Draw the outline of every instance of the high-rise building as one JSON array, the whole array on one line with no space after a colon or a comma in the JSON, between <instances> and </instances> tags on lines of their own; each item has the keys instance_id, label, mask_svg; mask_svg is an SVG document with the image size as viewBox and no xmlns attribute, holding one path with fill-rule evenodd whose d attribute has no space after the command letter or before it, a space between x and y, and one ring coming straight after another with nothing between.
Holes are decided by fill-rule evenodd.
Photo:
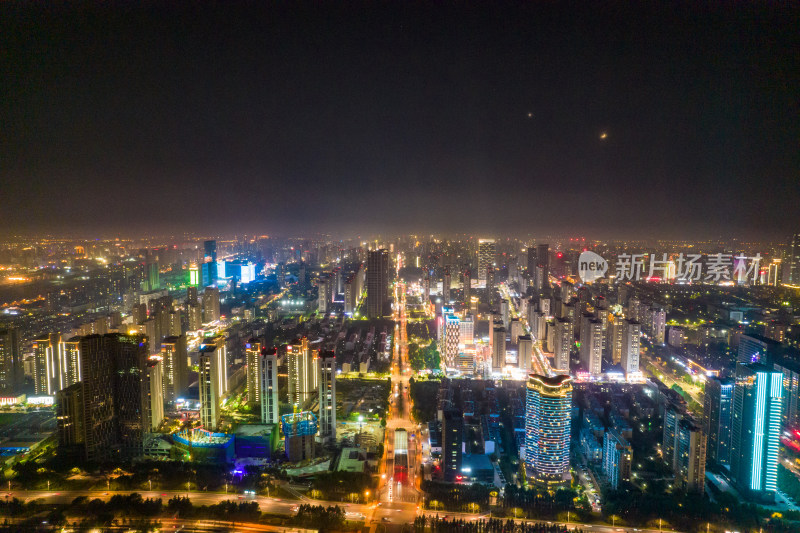
<instances>
[{"instance_id":1,"label":"high-rise building","mask_svg":"<svg viewBox=\"0 0 800 533\"><path fill-rule=\"evenodd\" d=\"M559 375L552 377L531 374L527 384L525 441L526 449L526 466L529 476L535 485L552 493L561 488L569 487L571 478L569 461L570 451L572 395L572 379L566 375Z\"/></svg>"},{"instance_id":2,"label":"high-rise building","mask_svg":"<svg viewBox=\"0 0 800 533\"><path fill-rule=\"evenodd\" d=\"M579 349L581 364L590 375L595 376L601 375L602 371L602 360L603 338L602 321L594 318L590 318L582 321L582 325L580 351Z\"/></svg>"},{"instance_id":3,"label":"high-rise building","mask_svg":"<svg viewBox=\"0 0 800 533\"><path fill-rule=\"evenodd\" d=\"M203 294L203 323L210 323L219 320L221 315L220 312L220 296L218 287L207 286Z\"/></svg>"},{"instance_id":4,"label":"high-rise building","mask_svg":"<svg viewBox=\"0 0 800 533\"><path fill-rule=\"evenodd\" d=\"M252 338L245 343L245 348L247 375L247 393L248 405L255 409L260 409L263 401L262 380L262 370L260 366L262 361L261 357L262 351L262 344L258 339Z\"/></svg>"},{"instance_id":5,"label":"high-rise building","mask_svg":"<svg viewBox=\"0 0 800 533\"><path fill-rule=\"evenodd\" d=\"M189 277L188 288L192 288L196 290L197 287L200 283L200 269L196 262L192 262L189 266L188 273L189 271Z\"/></svg>"},{"instance_id":6,"label":"high-rise building","mask_svg":"<svg viewBox=\"0 0 800 533\"><path fill-rule=\"evenodd\" d=\"M202 310L201 306L197 303L188 303L187 306L187 323L189 331L196 331L201 329L203 321L202 318Z\"/></svg>"},{"instance_id":7,"label":"high-rise building","mask_svg":"<svg viewBox=\"0 0 800 533\"><path fill-rule=\"evenodd\" d=\"M200 418L202 426L210 431L214 431L219 425L220 406L219 375L219 367L217 361L216 349L212 346L201 346L199 353L199 385L200 407Z\"/></svg>"},{"instance_id":8,"label":"high-rise building","mask_svg":"<svg viewBox=\"0 0 800 533\"><path fill-rule=\"evenodd\" d=\"M740 337L737 362L743 364L756 363L760 363L769 365L778 354L781 344L773 340L757 334L747 334Z\"/></svg>"},{"instance_id":9,"label":"high-rise building","mask_svg":"<svg viewBox=\"0 0 800 533\"><path fill-rule=\"evenodd\" d=\"M8 393L15 393L20 387L23 375L22 361L20 353L20 340L18 330L13 328L0 329L0 391Z\"/></svg>"},{"instance_id":10,"label":"high-rise building","mask_svg":"<svg viewBox=\"0 0 800 533\"><path fill-rule=\"evenodd\" d=\"M336 436L336 363L335 352L320 352L319 363L319 436L322 441L331 441L335 442Z\"/></svg>"},{"instance_id":11,"label":"high-rise building","mask_svg":"<svg viewBox=\"0 0 800 533\"><path fill-rule=\"evenodd\" d=\"M670 468L674 468L675 458L675 443L677 436L678 423L682 418L684 414L682 409L676 405L671 403L665 406L663 418L662 455L665 462Z\"/></svg>"},{"instance_id":12,"label":"high-rise building","mask_svg":"<svg viewBox=\"0 0 800 533\"><path fill-rule=\"evenodd\" d=\"M800 427L800 361L784 357L773 359L772 367L783 374L784 402L783 401L782 415L784 427L795 428Z\"/></svg>"},{"instance_id":13,"label":"high-rise building","mask_svg":"<svg viewBox=\"0 0 800 533\"><path fill-rule=\"evenodd\" d=\"M734 391L733 418L731 441L731 474L741 493L748 497L769 501L773 500L777 487L778 456L782 429L783 374L764 365L755 363L738 365Z\"/></svg>"},{"instance_id":14,"label":"high-rise building","mask_svg":"<svg viewBox=\"0 0 800 533\"><path fill-rule=\"evenodd\" d=\"M444 323L443 330L441 351L447 368L455 368L457 358L459 353L459 344L461 333L460 320L457 315L447 314L444 318Z\"/></svg>"},{"instance_id":15,"label":"high-rise building","mask_svg":"<svg viewBox=\"0 0 800 533\"><path fill-rule=\"evenodd\" d=\"M788 283L795 286L800 286L800 233L798 233L793 235L789 246L788 253L789 277Z\"/></svg>"},{"instance_id":16,"label":"high-rise building","mask_svg":"<svg viewBox=\"0 0 800 533\"><path fill-rule=\"evenodd\" d=\"M277 348L262 348L259 365L261 377L261 421L265 424L278 424L280 421L279 417L278 378L278 367Z\"/></svg>"},{"instance_id":17,"label":"high-rise building","mask_svg":"<svg viewBox=\"0 0 800 533\"><path fill-rule=\"evenodd\" d=\"M565 373L569 373L570 363L570 351L573 343L572 334L572 323L570 319L560 318L555 321L554 343L555 341L554 352L554 366L557 370Z\"/></svg>"},{"instance_id":18,"label":"high-rise building","mask_svg":"<svg viewBox=\"0 0 800 533\"><path fill-rule=\"evenodd\" d=\"M459 323L460 328L459 343L463 345L468 345L474 343L474 323L472 314L467 314Z\"/></svg>"},{"instance_id":19,"label":"high-rise building","mask_svg":"<svg viewBox=\"0 0 800 533\"><path fill-rule=\"evenodd\" d=\"M518 365L521 370L529 371L532 367L531 362L533 351L533 342L530 335L521 335L518 339Z\"/></svg>"},{"instance_id":20,"label":"high-rise building","mask_svg":"<svg viewBox=\"0 0 800 533\"><path fill-rule=\"evenodd\" d=\"M147 386L147 347L143 337L116 334L86 336L80 339L80 369L81 381L57 394L65 403L57 403L57 418L65 417L59 424L59 446L74 453L86 461L126 460L140 456L143 451L144 439L152 423L148 415L149 393Z\"/></svg>"},{"instance_id":21,"label":"high-rise building","mask_svg":"<svg viewBox=\"0 0 800 533\"><path fill-rule=\"evenodd\" d=\"M499 373L506 365L506 329L498 326L493 328L492 349L492 370Z\"/></svg>"},{"instance_id":22,"label":"high-rise building","mask_svg":"<svg viewBox=\"0 0 800 533\"><path fill-rule=\"evenodd\" d=\"M704 430L707 436L707 457L711 462L730 467L730 455L732 420L732 411L734 383L732 379L712 377L707 379L705 387L703 416Z\"/></svg>"},{"instance_id":23,"label":"high-rise building","mask_svg":"<svg viewBox=\"0 0 800 533\"><path fill-rule=\"evenodd\" d=\"M487 271L489 267L494 268L495 264L496 250L496 243L494 239L478 239L478 281L487 282Z\"/></svg>"},{"instance_id":24,"label":"high-rise building","mask_svg":"<svg viewBox=\"0 0 800 533\"><path fill-rule=\"evenodd\" d=\"M147 361L143 378L142 390L144 400L143 405L143 429L144 433L156 431L159 427L164 418L164 405L163 384L164 380L163 371L163 362L161 356L151 356Z\"/></svg>"},{"instance_id":25,"label":"high-rise building","mask_svg":"<svg viewBox=\"0 0 800 533\"><path fill-rule=\"evenodd\" d=\"M545 290L549 288L549 244L539 244L536 248L536 271L534 287L538 290Z\"/></svg>"},{"instance_id":26,"label":"high-rise building","mask_svg":"<svg viewBox=\"0 0 800 533\"><path fill-rule=\"evenodd\" d=\"M622 322L622 341L621 364L626 376L630 377L639 373L640 346L641 338L641 324L633 320L627 319Z\"/></svg>"},{"instance_id":27,"label":"high-rise building","mask_svg":"<svg viewBox=\"0 0 800 533\"><path fill-rule=\"evenodd\" d=\"M185 394L188 387L188 357L186 339L184 335L166 337L162 342L160 352L162 360L163 370L163 401L169 404L174 404L178 398Z\"/></svg>"},{"instance_id":28,"label":"high-rise building","mask_svg":"<svg viewBox=\"0 0 800 533\"><path fill-rule=\"evenodd\" d=\"M389 272L390 268L389 251L385 249L369 251L366 275L367 294L366 309L368 318L382 318L387 310L389 294Z\"/></svg>"},{"instance_id":29,"label":"high-rise building","mask_svg":"<svg viewBox=\"0 0 800 533\"><path fill-rule=\"evenodd\" d=\"M462 464L463 436L463 414L454 410L449 409L443 412L442 427L442 454L443 472L445 481L450 482L456 481L456 477L461 475Z\"/></svg>"},{"instance_id":30,"label":"high-rise building","mask_svg":"<svg viewBox=\"0 0 800 533\"><path fill-rule=\"evenodd\" d=\"M332 286L333 280L326 276L322 276L319 280L318 285L318 301L317 299L318 312L323 315L328 313L330 305L332 301Z\"/></svg>"},{"instance_id":31,"label":"high-rise building","mask_svg":"<svg viewBox=\"0 0 800 533\"><path fill-rule=\"evenodd\" d=\"M449 305L450 299L450 293L452 280L450 271L450 267L445 267L443 278L442 294L444 303Z\"/></svg>"},{"instance_id":32,"label":"high-rise building","mask_svg":"<svg viewBox=\"0 0 800 533\"><path fill-rule=\"evenodd\" d=\"M292 406L302 407L316 389L315 384L317 380L315 373L316 368L312 359L313 355L308 343L308 339L304 337L297 343L287 345L288 386L289 402Z\"/></svg>"},{"instance_id":33,"label":"high-rise building","mask_svg":"<svg viewBox=\"0 0 800 533\"><path fill-rule=\"evenodd\" d=\"M618 489L621 481L630 481L631 474L632 454L632 448L629 442L625 438L621 436L617 429L612 427L604 433L603 450L603 472L613 489Z\"/></svg>"},{"instance_id":34,"label":"high-rise building","mask_svg":"<svg viewBox=\"0 0 800 533\"><path fill-rule=\"evenodd\" d=\"M469 269L468 269L463 272L463 282L462 286L463 292L463 302L465 306L469 306L470 302L471 292L471 273Z\"/></svg>"},{"instance_id":35,"label":"high-rise building","mask_svg":"<svg viewBox=\"0 0 800 533\"><path fill-rule=\"evenodd\" d=\"M675 446L675 452L674 471L676 488L685 492L703 493L705 485L706 441L706 436L702 429L695 421L688 417L683 417L678 423Z\"/></svg>"}]
</instances>

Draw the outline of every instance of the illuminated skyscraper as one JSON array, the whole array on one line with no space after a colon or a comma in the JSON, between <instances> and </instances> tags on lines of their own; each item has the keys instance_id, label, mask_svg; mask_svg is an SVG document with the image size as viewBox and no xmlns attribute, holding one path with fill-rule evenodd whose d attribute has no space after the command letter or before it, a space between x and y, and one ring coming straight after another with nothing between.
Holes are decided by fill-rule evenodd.
<instances>
[{"instance_id":1,"label":"illuminated skyscraper","mask_svg":"<svg viewBox=\"0 0 800 533\"><path fill-rule=\"evenodd\" d=\"M533 351L533 342L530 335L521 335L518 339L518 367L522 370L530 371L532 367L531 362Z\"/></svg>"},{"instance_id":2,"label":"illuminated skyscraper","mask_svg":"<svg viewBox=\"0 0 800 533\"><path fill-rule=\"evenodd\" d=\"M53 395L58 391L73 385L81 380L80 369L80 337L74 337L64 342L59 334L50 334L52 335L35 340L33 344L34 356L34 386L36 394L47 395Z\"/></svg>"},{"instance_id":3,"label":"illuminated skyscraper","mask_svg":"<svg viewBox=\"0 0 800 533\"><path fill-rule=\"evenodd\" d=\"M494 239L478 239L478 281L487 282L487 267L494 267L496 258L496 243Z\"/></svg>"},{"instance_id":4,"label":"illuminated skyscraper","mask_svg":"<svg viewBox=\"0 0 800 533\"><path fill-rule=\"evenodd\" d=\"M706 380L704 399L703 417L704 429L707 436L707 456L709 460L724 466L730 466L730 454L732 423L732 413L734 384L733 380L715 377L711 377Z\"/></svg>"},{"instance_id":5,"label":"illuminated skyscraper","mask_svg":"<svg viewBox=\"0 0 800 533\"><path fill-rule=\"evenodd\" d=\"M471 274L470 270L465 270L463 274L463 282L462 286L463 290L463 302L465 306L469 306L470 302L471 292Z\"/></svg>"},{"instance_id":6,"label":"illuminated skyscraper","mask_svg":"<svg viewBox=\"0 0 800 533\"><path fill-rule=\"evenodd\" d=\"M148 360L142 377L143 381L142 385L143 389L143 430L145 433L157 430L164 418L164 405L163 384L164 380L163 371L163 362L161 356L151 356Z\"/></svg>"},{"instance_id":7,"label":"illuminated skyscraper","mask_svg":"<svg viewBox=\"0 0 800 533\"><path fill-rule=\"evenodd\" d=\"M219 374L219 366L215 347L210 345L205 345L200 347L199 365L200 420L203 427L208 430L213 431L217 428L219 423L220 405L221 394L219 388L220 377Z\"/></svg>"},{"instance_id":8,"label":"illuminated skyscraper","mask_svg":"<svg viewBox=\"0 0 800 533\"><path fill-rule=\"evenodd\" d=\"M536 272L534 286L537 290L548 289L549 287L549 244L539 244L536 248Z\"/></svg>"},{"instance_id":9,"label":"illuminated skyscraper","mask_svg":"<svg viewBox=\"0 0 800 533\"><path fill-rule=\"evenodd\" d=\"M699 425L689 417L683 417L678 423L675 446L675 452L674 471L676 488L684 492L690 492L703 494L705 485L706 443L706 436Z\"/></svg>"},{"instance_id":10,"label":"illuminated skyscraper","mask_svg":"<svg viewBox=\"0 0 800 533\"><path fill-rule=\"evenodd\" d=\"M445 304L449 304L450 300L450 292L452 279L451 278L450 268L446 266L443 277L442 294L443 300Z\"/></svg>"},{"instance_id":11,"label":"illuminated skyscraper","mask_svg":"<svg viewBox=\"0 0 800 533\"><path fill-rule=\"evenodd\" d=\"M734 391L733 414L733 423L731 439L731 474L741 492L749 497L769 501L773 500L777 487L777 476L780 440L782 428L783 374L761 364L738 365Z\"/></svg>"},{"instance_id":12,"label":"illuminated skyscraper","mask_svg":"<svg viewBox=\"0 0 800 533\"><path fill-rule=\"evenodd\" d=\"M788 252L789 276L788 284L800 286L800 233L798 233L793 235Z\"/></svg>"},{"instance_id":13,"label":"illuminated skyscraper","mask_svg":"<svg viewBox=\"0 0 800 533\"><path fill-rule=\"evenodd\" d=\"M335 441L336 437L336 360L334 352L321 352L319 359L319 396L319 436L322 441Z\"/></svg>"},{"instance_id":14,"label":"illuminated skyscraper","mask_svg":"<svg viewBox=\"0 0 800 533\"><path fill-rule=\"evenodd\" d=\"M189 279L188 283L190 287L196 288L200 283L200 269L196 263L192 262L189 267L188 272L189 270Z\"/></svg>"},{"instance_id":15,"label":"illuminated skyscraper","mask_svg":"<svg viewBox=\"0 0 800 533\"><path fill-rule=\"evenodd\" d=\"M744 364L754 363L771 364L782 344L773 340L757 334L747 334L740 337L737 362Z\"/></svg>"},{"instance_id":16,"label":"illuminated skyscraper","mask_svg":"<svg viewBox=\"0 0 800 533\"><path fill-rule=\"evenodd\" d=\"M441 350L445 363L446 367L451 368L455 367L459 351L459 343L461 330L459 318L455 315L451 314L447 314L444 318L444 325Z\"/></svg>"},{"instance_id":17,"label":"illuminated skyscraper","mask_svg":"<svg viewBox=\"0 0 800 533\"><path fill-rule=\"evenodd\" d=\"M188 386L188 356L185 335L166 337L161 344L161 353L163 369L163 398L166 403L172 404L185 393Z\"/></svg>"},{"instance_id":18,"label":"illuminated skyscraper","mask_svg":"<svg viewBox=\"0 0 800 533\"><path fill-rule=\"evenodd\" d=\"M525 463L528 475L535 485L552 493L561 488L568 488L571 480L569 459L570 453L572 393L572 379L566 375L559 375L552 377L531 374L527 384L525 441L526 449Z\"/></svg>"},{"instance_id":19,"label":"illuminated skyscraper","mask_svg":"<svg viewBox=\"0 0 800 533\"><path fill-rule=\"evenodd\" d=\"M631 474L632 452L632 448L629 442L623 437L619 433L616 428L610 428L605 432L603 442L603 472L610 484L612 489L617 489L621 481L630 481Z\"/></svg>"},{"instance_id":20,"label":"illuminated skyscraper","mask_svg":"<svg viewBox=\"0 0 800 533\"><path fill-rule=\"evenodd\" d=\"M463 455L463 414L455 410L449 409L444 411L442 423L442 460L444 479L448 482L453 482L461 475Z\"/></svg>"},{"instance_id":21,"label":"illuminated skyscraper","mask_svg":"<svg viewBox=\"0 0 800 533\"><path fill-rule=\"evenodd\" d=\"M389 272L390 268L389 251L384 249L370 251L368 254L368 259L366 275L367 295L366 308L368 318L381 318L387 310L387 306L389 297Z\"/></svg>"},{"instance_id":22,"label":"illuminated skyscraper","mask_svg":"<svg viewBox=\"0 0 800 533\"><path fill-rule=\"evenodd\" d=\"M287 345L288 385L289 403L294 406L302 407L316 389L315 383L317 380L315 373L316 368L312 359L313 355L308 343L308 339L303 337L299 343Z\"/></svg>"},{"instance_id":23,"label":"illuminated skyscraper","mask_svg":"<svg viewBox=\"0 0 800 533\"><path fill-rule=\"evenodd\" d=\"M261 371L261 424L276 424L280 422L280 418L278 415L278 350L275 348L262 348L259 367Z\"/></svg>"},{"instance_id":24,"label":"illuminated skyscraper","mask_svg":"<svg viewBox=\"0 0 800 533\"><path fill-rule=\"evenodd\" d=\"M247 341L245 348L247 371L247 391L248 405L255 409L261 409L263 395L262 388L262 378L261 359L262 347L261 343L258 339L252 338Z\"/></svg>"}]
</instances>

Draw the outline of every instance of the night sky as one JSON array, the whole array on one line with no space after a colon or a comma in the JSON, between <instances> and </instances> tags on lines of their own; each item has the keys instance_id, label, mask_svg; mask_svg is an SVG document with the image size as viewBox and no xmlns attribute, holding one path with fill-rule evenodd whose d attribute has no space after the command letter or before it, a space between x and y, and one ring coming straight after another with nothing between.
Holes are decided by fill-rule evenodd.
<instances>
[{"instance_id":1,"label":"night sky","mask_svg":"<svg viewBox=\"0 0 800 533\"><path fill-rule=\"evenodd\" d=\"M12 3L0 4L0 231L131 235L138 231L296 234L316 232L439 231L578 234L588 237L663 237L740 236L783 239L800 228L800 8L741 5L715 10L637 3L529 3L406 3L232 4L178 2L182 7L114 2L53 7Z\"/></svg>"}]
</instances>

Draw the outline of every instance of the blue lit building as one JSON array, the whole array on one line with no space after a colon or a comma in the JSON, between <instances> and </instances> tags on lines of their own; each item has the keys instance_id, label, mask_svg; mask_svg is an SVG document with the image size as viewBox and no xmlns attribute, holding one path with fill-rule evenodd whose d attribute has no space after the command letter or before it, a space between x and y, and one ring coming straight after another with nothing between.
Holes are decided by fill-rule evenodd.
<instances>
[{"instance_id":1,"label":"blue lit building","mask_svg":"<svg viewBox=\"0 0 800 533\"><path fill-rule=\"evenodd\" d=\"M284 415L281 417L281 427L284 435L285 449L285 453L288 460L293 462L297 462L313 458L315 450L314 445L315 439L318 429L318 423L317 418L311 411L305 411Z\"/></svg>"},{"instance_id":2,"label":"blue lit building","mask_svg":"<svg viewBox=\"0 0 800 533\"><path fill-rule=\"evenodd\" d=\"M777 487L777 473L782 422L783 386L783 374L761 364L756 363L738 366L734 391L731 456L731 476L742 494L750 498L762 501L773 501Z\"/></svg>"},{"instance_id":3,"label":"blue lit building","mask_svg":"<svg viewBox=\"0 0 800 533\"><path fill-rule=\"evenodd\" d=\"M630 481L632 458L632 447L628 442L617 430L612 428L604 434L603 455L603 472L612 488L617 489L621 481Z\"/></svg>"},{"instance_id":4,"label":"blue lit building","mask_svg":"<svg viewBox=\"0 0 800 533\"><path fill-rule=\"evenodd\" d=\"M525 460L528 477L540 488L553 492L560 488L568 488L571 480L569 458L570 454L572 396L572 380L570 376L564 375L549 377L531 374L527 383L525 444L526 452Z\"/></svg>"}]
</instances>

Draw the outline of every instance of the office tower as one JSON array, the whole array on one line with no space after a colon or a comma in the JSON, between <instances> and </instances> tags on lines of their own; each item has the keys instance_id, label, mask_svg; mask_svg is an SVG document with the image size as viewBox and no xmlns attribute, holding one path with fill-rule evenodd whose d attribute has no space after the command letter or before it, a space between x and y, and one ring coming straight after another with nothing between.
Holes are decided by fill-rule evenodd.
<instances>
[{"instance_id":1,"label":"office tower","mask_svg":"<svg viewBox=\"0 0 800 533\"><path fill-rule=\"evenodd\" d=\"M205 240L204 243L204 259L209 260L216 262L217 260L217 246L215 240Z\"/></svg>"},{"instance_id":2,"label":"office tower","mask_svg":"<svg viewBox=\"0 0 800 533\"><path fill-rule=\"evenodd\" d=\"M285 453L289 462L297 462L314 458L315 452L314 442L318 429L318 423L316 418L313 413L306 411L283 415L281 420L282 430L285 440Z\"/></svg>"},{"instance_id":3,"label":"office tower","mask_svg":"<svg viewBox=\"0 0 800 533\"><path fill-rule=\"evenodd\" d=\"M163 370L163 395L165 403L174 404L176 400L186 393L188 386L188 358L186 338L184 335L166 337L162 342L160 352L162 360Z\"/></svg>"},{"instance_id":4,"label":"office tower","mask_svg":"<svg viewBox=\"0 0 800 533\"><path fill-rule=\"evenodd\" d=\"M442 458L444 479L447 483L456 481L456 477L461 475L463 442L463 418L462 413L449 409L443 412L442 427Z\"/></svg>"},{"instance_id":5,"label":"office tower","mask_svg":"<svg viewBox=\"0 0 800 533\"><path fill-rule=\"evenodd\" d=\"M164 380L163 363L161 356L152 356L147 360L145 371L143 375L143 393L144 397L143 408L143 429L145 433L157 430L164 418L164 403L163 384Z\"/></svg>"},{"instance_id":6,"label":"office tower","mask_svg":"<svg viewBox=\"0 0 800 533\"><path fill-rule=\"evenodd\" d=\"M17 391L21 384L23 375L22 362L20 351L20 341L18 329L11 327L10 328L0 329L0 391L7 393L13 393Z\"/></svg>"},{"instance_id":7,"label":"office tower","mask_svg":"<svg viewBox=\"0 0 800 533\"><path fill-rule=\"evenodd\" d=\"M467 314L462 321L460 319L460 326L459 343L462 345L469 345L474 343L474 323L472 314Z\"/></svg>"},{"instance_id":8,"label":"office tower","mask_svg":"<svg viewBox=\"0 0 800 533\"><path fill-rule=\"evenodd\" d=\"M459 317L448 313L444 318L444 326L442 340L442 346L441 350L443 355L446 367L451 368L455 368L457 359L459 352L459 343L461 330Z\"/></svg>"},{"instance_id":9,"label":"office tower","mask_svg":"<svg viewBox=\"0 0 800 533\"><path fill-rule=\"evenodd\" d=\"M471 273L468 269L463 272L463 281L462 285L463 291L463 302L465 306L469 306L470 302L471 294Z\"/></svg>"},{"instance_id":10,"label":"office tower","mask_svg":"<svg viewBox=\"0 0 800 533\"><path fill-rule=\"evenodd\" d=\"M162 330L162 335L167 336L178 336L182 334L182 322L180 310L171 310L167 313L163 313L167 324L167 328Z\"/></svg>"},{"instance_id":11,"label":"office tower","mask_svg":"<svg viewBox=\"0 0 800 533\"><path fill-rule=\"evenodd\" d=\"M689 417L683 417L678 423L675 446L675 458L673 470L675 475L676 488L684 492L703 493L705 484L706 444L706 436L699 425Z\"/></svg>"},{"instance_id":12,"label":"office tower","mask_svg":"<svg viewBox=\"0 0 800 533\"><path fill-rule=\"evenodd\" d=\"M565 373L569 372L570 366L570 353L573 342L572 333L572 324L570 319L559 318L555 320L554 337L554 368Z\"/></svg>"},{"instance_id":13,"label":"office tower","mask_svg":"<svg viewBox=\"0 0 800 533\"><path fill-rule=\"evenodd\" d=\"M203 296L203 323L210 323L220 319L220 302L219 289L216 287L206 287Z\"/></svg>"},{"instance_id":14,"label":"office tower","mask_svg":"<svg viewBox=\"0 0 800 533\"><path fill-rule=\"evenodd\" d=\"M489 267L495 267L496 244L494 239L478 239L478 281L487 282L487 271Z\"/></svg>"},{"instance_id":15,"label":"office tower","mask_svg":"<svg viewBox=\"0 0 800 533\"><path fill-rule=\"evenodd\" d=\"M385 249L370 251L368 254L368 261L366 274L367 294L366 310L368 318L380 318L384 316L388 302L389 280L389 251Z\"/></svg>"},{"instance_id":16,"label":"office tower","mask_svg":"<svg viewBox=\"0 0 800 533\"><path fill-rule=\"evenodd\" d=\"M53 395L58 391L65 388L78 380L67 384L65 373L62 367L63 356L60 334L52 334L35 340L33 344L34 358L34 385L35 393L39 395Z\"/></svg>"},{"instance_id":17,"label":"office tower","mask_svg":"<svg viewBox=\"0 0 800 533\"><path fill-rule=\"evenodd\" d=\"M313 364L311 359L312 355L308 343L308 339L304 337L299 343L287 345L288 387L289 399L289 403L294 406L302 407L311 394L316 390L311 379L312 368Z\"/></svg>"},{"instance_id":18,"label":"office tower","mask_svg":"<svg viewBox=\"0 0 800 533\"><path fill-rule=\"evenodd\" d=\"M773 369L783 374L783 394L784 400L782 410L783 428L795 428L800 427L800 364L797 360L786 357L781 357L775 359L772 365Z\"/></svg>"},{"instance_id":19,"label":"office tower","mask_svg":"<svg viewBox=\"0 0 800 533\"><path fill-rule=\"evenodd\" d=\"M334 351L320 352L319 361L319 436L322 441L331 441L335 442L336 436L336 360Z\"/></svg>"},{"instance_id":20,"label":"office tower","mask_svg":"<svg viewBox=\"0 0 800 533\"><path fill-rule=\"evenodd\" d=\"M781 344L773 340L757 334L747 334L740 337L737 362L743 364L756 363L771 364L773 359L776 358L780 350Z\"/></svg>"},{"instance_id":21,"label":"office tower","mask_svg":"<svg viewBox=\"0 0 800 533\"><path fill-rule=\"evenodd\" d=\"M442 294L444 303L447 304L451 301L450 297L451 281L452 283L451 275L449 267L445 267L443 279L443 283Z\"/></svg>"},{"instance_id":22,"label":"office tower","mask_svg":"<svg viewBox=\"0 0 800 533\"><path fill-rule=\"evenodd\" d=\"M160 267L158 262L155 257L148 252L146 259L145 270L145 281L143 290L146 292L157 291L161 289L160 278Z\"/></svg>"},{"instance_id":23,"label":"office tower","mask_svg":"<svg viewBox=\"0 0 800 533\"><path fill-rule=\"evenodd\" d=\"M571 480L570 471L569 452L571 431L572 379L566 375L558 375L551 377L531 374L527 384L525 434L526 456L526 464L528 475L535 485L552 493L561 488L568 488Z\"/></svg>"},{"instance_id":24,"label":"office tower","mask_svg":"<svg viewBox=\"0 0 800 533\"><path fill-rule=\"evenodd\" d=\"M262 348L259 363L261 382L260 388L261 392L261 421L265 424L278 424L280 421L279 417L278 378L278 368L277 349L273 347L271 348Z\"/></svg>"},{"instance_id":25,"label":"office tower","mask_svg":"<svg viewBox=\"0 0 800 533\"><path fill-rule=\"evenodd\" d=\"M199 353L199 376L200 418L202 426L206 429L212 431L216 430L219 424L220 404L219 377L219 370L215 348L212 346L201 346Z\"/></svg>"},{"instance_id":26,"label":"office tower","mask_svg":"<svg viewBox=\"0 0 800 533\"><path fill-rule=\"evenodd\" d=\"M630 481L631 474L632 454L632 448L629 442L623 437L619 433L616 428L613 427L604 433L603 444L603 472L612 488L615 490L619 488L620 482L626 482Z\"/></svg>"},{"instance_id":27,"label":"office tower","mask_svg":"<svg viewBox=\"0 0 800 533\"><path fill-rule=\"evenodd\" d=\"M789 277L788 283L791 285L798 286L800 285L800 233L796 233L792 237L788 251Z\"/></svg>"},{"instance_id":28,"label":"office tower","mask_svg":"<svg viewBox=\"0 0 800 533\"><path fill-rule=\"evenodd\" d=\"M521 370L532 370L531 362L533 350L533 342L530 335L521 335L518 339L518 365Z\"/></svg>"},{"instance_id":29,"label":"office tower","mask_svg":"<svg viewBox=\"0 0 800 533\"><path fill-rule=\"evenodd\" d=\"M641 337L641 324L632 320L627 319L622 322L622 339L621 364L627 378L639 374L640 345Z\"/></svg>"},{"instance_id":30,"label":"office tower","mask_svg":"<svg viewBox=\"0 0 800 533\"><path fill-rule=\"evenodd\" d=\"M318 286L318 298L317 303L319 314L327 314L332 300L332 280L326 276L324 276L319 279Z\"/></svg>"},{"instance_id":31,"label":"office tower","mask_svg":"<svg viewBox=\"0 0 800 533\"><path fill-rule=\"evenodd\" d=\"M549 288L549 244L539 244L536 248L536 271L535 288L538 290L545 290Z\"/></svg>"},{"instance_id":32,"label":"office tower","mask_svg":"<svg viewBox=\"0 0 800 533\"><path fill-rule=\"evenodd\" d=\"M132 305L131 314L134 325L138 325L144 323L147 319L148 314L147 311L147 305L144 303L141 303Z\"/></svg>"},{"instance_id":33,"label":"office tower","mask_svg":"<svg viewBox=\"0 0 800 533\"><path fill-rule=\"evenodd\" d=\"M780 443L782 415L783 374L761 364L738 364L734 391L733 414L733 423L731 439L731 474L740 492L749 497L769 501L773 500L777 485L778 452Z\"/></svg>"},{"instance_id":34,"label":"office tower","mask_svg":"<svg viewBox=\"0 0 800 533\"><path fill-rule=\"evenodd\" d=\"M704 399L703 419L704 431L707 436L707 456L709 460L721 465L730 466L730 453L732 422L732 413L734 382L730 379L715 377L711 377L706 380Z\"/></svg>"},{"instance_id":35,"label":"office tower","mask_svg":"<svg viewBox=\"0 0 800 533\"><path fill-rule=\"evenodd\" d=\"M146 378L147 350L143 337L116 334L86 336L80 339L80 369L81 381L57 393L63 403L57 403L57 417L65 419L59 425L59 447L88 461L122 460L135 458L142 454L145 435L149 428L145 410L148 402Z\"/></svg>"},{"instance_id":36,"label":"office tower","mask_svg":"<svg viewBox=\"0 0 800 533\"><path fill-rule=\"evenodd\" d=\"M527 276L533 285L534 281L534 278L536 270L536 248L532 246L526 248L527 256L526 269Z\"/></svg>"},{"instance_id":37,"label":"office tower","mask_svg":"<svg viewBox=\"0 0 800 533\"><path fill-rule=\"evenodd\" d=\"M492 370L499 373L506 365L506 330L502 327L494 327L492 341Z\"/></svg>"},{"instance_id":38,"label":"office tower","mask_svg":"<svg viewBox=\"0 0 800 533\"><path fill-rule=\"evenodd\" d=\"M580 351L580 357L581 363L585 370L592 376L601 376L603 339L602 321L594 318L590 318L582 321L582 325Z\"/></svg>"}]
</instances>

